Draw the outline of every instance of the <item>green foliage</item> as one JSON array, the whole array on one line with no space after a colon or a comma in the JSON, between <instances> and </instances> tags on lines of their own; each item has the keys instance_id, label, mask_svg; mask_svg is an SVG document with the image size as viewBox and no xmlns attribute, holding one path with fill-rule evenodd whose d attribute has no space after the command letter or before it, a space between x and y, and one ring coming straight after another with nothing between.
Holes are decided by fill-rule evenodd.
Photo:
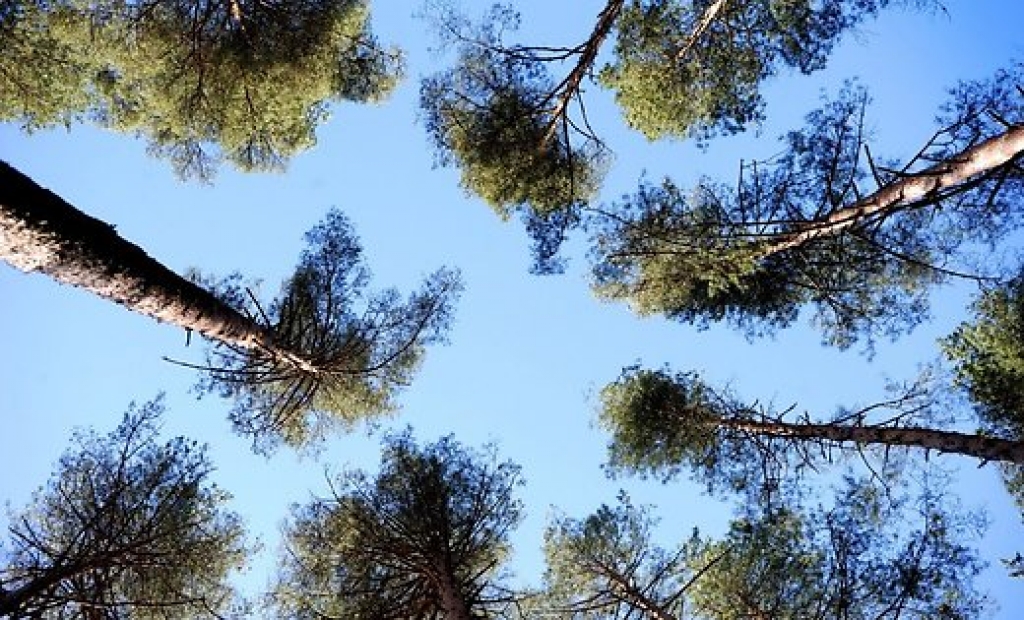
<instances>
[{"instance_id":1,"label":"green foliage","mask_svg":"<svg viewBox=\"0 0 1024 620\"><path fill-rule=\"evenodd\" d=\"M830 52L843 35L890 4L887 0L848 0L823 2L810 0L762 0L739 2L725 0L702 32L698 32L706 13L715 3L710 1L684 2L677 0L632 0L620 15L614 59L600 72L600 83L614 91L627 123L651 139L666 137L688 137L705 140L719 133L736 133L763 119L762 82L786 68L796 68L806 74L824 67Z\"/></svg>"},{"instance_id":2,"label":"green foliage","mask_svg":"<svg viewBox=\"0 0 1024 620\"><path fill-rule=\"evenodd\" d=\"M441 269L428 277L420 290L403 300L396 290L367 293L370 274L362 259L362 249L348 220L338 211L332 211L306 235L307 246L292 277L285 282L277 299L265 311L242 293L236 280L214 288L219 294L268 326L276 345L312 364L308 368L276 353L218 345L211 349L208 376L200 388L236 400L230 417L237 431L253 437L260 449L267 450L281 443L294 447L310 446L334 429L349 430L358 423L390 414L395 409L394 394L413 379L428 345L443 341L461 285L457 272Z\"/></svg>"},{"instance_id":3,"label":"green foliage","mask_svg":"<svg viewBox=\"0 0 1024 620\"><path fill-rule=\"evenodd\" d=\"M792 492L811 473L830 467L845 456L857 456L883 477L898 476L907 463L907 450L893 449L910 447L955 450L977 457L969 446L952 449L941 433L930 431L928 425L942 422L943 403L937 400L929 374L909 385L890 385L890 397L856 409L840 409L830 418L813 419L805 412L795 412L795 405L780 411L771 405L741 401L727 388L714 388L696 374L627 367L618 379L602 390L598 422L610 435L607 466L611 474L652 476L666 481L684 472L714 492L738 492L753 504L767 497ZM908 427L931 437L908 440L900 432Z\"/></svg>"},{"instance_id":4,"label":"green foliage","mask_svg":"<svg viewBox=\"0 0 1024 620\"><path fill-rule=\"evenodd\" d=\"M625 494L620 494L618 506L602 505L598 511L582 520L560 518L546 529L544 549L547 567L545 575L545 608L558 617L587 618L629 618L632 611L655 605L662 613L682 617L686 599L681 596L690 575L687 565L698 541L696 537L676 552L669 553L655 545L652 539L652 529L655 523L646 508L633 506Z\"/></svg>"},{"instance_id":5,"label":"green foliage","mask_svg":"<svg viewBox=\"0 0 1024 620\"><path fill-rule=\"evenodd\" d=\"M639 314L659 314L701 326L724 320L753 334L790 326L806 307L827 344L845 348L861 339L869 348L879 337L895 338L928 318L928 290L953 275L972 277L957 266L971 262L970 249L1004 238L1019 225L1015 207L1024 185L1014 162L992 168L956 186L929 193L915 201L894 203L859 217L844 211L873 192L872 182L883 188L911 176L919 167L950 158L1005 130L990 118L1014 119L1012 88L1020 67L987 81L960 86L946 112L947 126L902 168L893 163L883 170L869 156L863 118L867 97L861 89L846 88L840 96L807 116L806 128L784 136L785 151L770 161L745 164L735 191L704 181L689 193L667 180L659 186L648 184L593 219L593 287L598 296L627 300Z\"/></svg>"},{"instance_id":6,"label":"green foliage","mask_svg":"<svg viewBox=\"0 0 1024 620\"><path fill-rule=\"evenodd\" d=\"M705 543L693 558L691 569L705 568L690 589L693 616L708 620L738 620L745 618L864 620L882 618L919 618L966 619L979 617L989 602L974 590L973 580L984 566L973 550L963 544L964 538L976 534L974 520L948 511L949 499L927 491L911 504L862 481L847 479L837 494L833 507L769 509L734 521L723 540Z\"/></svg>"},{"instance_id":7,"label":"green foliage","mask_svg":"<svg viewBox=\"0 0 1024 620\"><path fill-rule=\"evenodd\" d=\"M475 617L486 617L508 597L498 585L499 569L509 554L507 536L521 519L521 505L511 494L521 482L517 465L497 462L492 450L480 455L461 446L450 437L420 448L407 433L385 438L379 473L372 480L359 470L338 477L333 497L295 508L286 532L287 550L272 597L278 612L285 618L343 617L412 618L464 617L453 613L453 601Z\"/></svg>"},{"instance_id":8,"label":"green foliage","mask_svg":"<svg viewBox=\"0 0 1024 620\"><path fill-rule=\"evenodd\" d=\"M105 438L84 432L75 435L75 448L65 453L50 484L36 493L28 509L10 517L10 540L3 550L0 572L0 616L40 618L221 618L234 600L227 576L245 562L244 530L239 517L224 508L230 496L208 482L212 468L201 446L179 437L161 445L155 436L162 407L159 399L129 411L117 429Z\"/></svg>"},{"instance_id":9,"label":"green foliage","mask_svg":"<svg viewBox=\"0 0 1024 620\"><path fill-rule=\"evenodd\" d=\"M987 432L1009 439L1024 439L1024 273L1003 285L989 288L973 304L974 319L959 326L955 332L941 341L945 354L954 364L958 382L965 388L974 404Z\"/></svg>"},{"instance_id":10,"label":"green foliage","mask_svg":"<svg viewBox=\"0 0 1024 620\"><path fill-rule=\"evenodd\" d=\"M602 389L598 424L612 435L608 447L608 467L611 473L650 475L666 481L686 470L713 490L760 490L767 482L762 467L771 466L772 473L767 476L774 479L774 468L781 452L766 460L754 441L745 441L743 433L733 433L720 425L720 421L750 411L726 394L717 393L694 373L673 374L665 370L653 370L631 367L625 369L619 379Z\"/></svg>"},{"instance_id":11,"label":"green foliage","mask_svg":"<svg viewBox=\"0 0 1024 620\"><path fill-rule=\"evenodd\" d=\"M555 87L539 57L528 50L502 47L502 30L515 27L518 15L496 7L471 40L460 41L456 67L423 80L421 99L427 129L442 164L459 166L463 188L481 198L505 219L517 211L542 215L571 209L593 198L599 186L602 169L601 150L590 141L578 146L571 143L567 128L557 124L551 115Z\"/></svg>"},{"instance_id":12,"label":"green foliage","mask_svg":"<svg viewBox=\"0 0 1024 620\"><path fill-rule=\"evenodd\" d=\"M26 74L17 81L25 85L17 105L0 105L1 118L42 125L87 115L105 127L145 135L153 154L169 159L181 176L209 179L221 158L244 170L280 169L288 157L315 144L315 128L326 119L330 101L375 101L387 95L401 74L399 53L382 48L369 31L369 9L366 0L249 1L161 0L146 3L70 0L52 4L33 1L16 3L5 15L15 42L34 43L27 33L44 41L46 63L21 69ZM71 78L45 100L30 95L59 76Z\"/></svg>"},{"instance_id":13,"label":"green foliage","mask_svg":"<svg viewBox=\"0 0 1024 620\"><path fill-rule=\"evenodd\" d=\"M759 501L746 504L718 541L696 533L673 551L659 546L653 533L654 521L647 509L635 507L621 494L617 507L604 506L584 520L559 519L546 531L546 608L551 617L608 619L617 618L697 618L703 620L780 619L852 620L890 618L976 619L989 602L974 589L973 580L984 566L965 542L978 534L978 519L952 511L953 501L939 493L932 481L916 496L879 487L874 480L845 477L831 505L808 505L795 493L781 501Z\"/></svg>"},{"instance_id":14,"label":"green foliage","mask_svg":"<svg viewBox=\"0 0 1024 620\"><path fill-rule=\"evenodd\" d=\"M940 342L944 353L953 364L957 384L965 389L981 422L983 433L1007 439L1024 440L1024 273L999 286L987 288L973 304L974 319L963 323L953 333ZM1024 515L1024 467L1004 464L1002 471L1006 488Z\"/></svg>"},{"instance_id":15,"label":"green foliage","mask_svg":"<svg viewBox=\"0 0 1024 620\"><path fill-rule=\"evenodd\" d=\"M47 22L46 6L19 0L1 0L0 5L0 39L4 51L0 58L0 119L17 119L29 130L57 124L69 124L84 115L90 104L88 93L90 76L98 70L90 58L53 34Z\"/></svg>"}]
</instances>

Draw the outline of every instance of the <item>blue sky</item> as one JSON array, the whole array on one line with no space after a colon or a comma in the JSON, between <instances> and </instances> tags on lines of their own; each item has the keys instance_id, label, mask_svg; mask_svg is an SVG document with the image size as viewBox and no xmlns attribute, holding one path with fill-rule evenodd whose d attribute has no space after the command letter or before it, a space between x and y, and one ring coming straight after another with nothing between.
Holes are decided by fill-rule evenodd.
<instances>
[{"instance_id":1,"label":"blue sky","mask_svg":"<svg viewBox=\"0 0 1024 620\"><path fill-rule=\"evenodd\" d=\"M746 395L821 411L876 399L886 377L909 378L937 353L933 341L961 320L969 288L947 290L936 299L935 320L893 346L881 346L874 359L819 347L817 334L800 327L754 343L723 327L704 331L655 319L636 319L625 306L600 302L588 292L583 243L569 244L570 268L564 276L530 277L527 239L518 225L503 223L478 200L465 196L454 170L436 169L416 109L419 77L436 69L442 59L428 51L424 25L407 3L376 3L375 29L384 41L398 43L408 51L408 78L388 102L371 107L338 106L314 149L294 159L285 175L245 175L224 169L210 186L180 183L166 163L149 158L139 140L83 126L24 135L14 126L0 126L0 157L86 212L116 226L120 233L178 272L195 265L210 273L241 272L265 280L269 295L298 258L303 234L332 206L349 214L363 242L376 286L411 290L423 276L444 264L462 269L466 287L447 346L432 349L416 382L401 396L402 412L385 426L412 426L421 441L452 433L469 446L496 441L501 456L523 465L527 519L515 534L516 568L522 580L536 582L541 573L541 532L553 510L583 517L625 487L637 503L656 504L666 540L683 539L694 526L721 532L730 509L682 480L665 486L649 482L606 479L601 470L606 439L593 425L597 391L632 362L699 369L713 382L731 382ZM281 523L289 505L325 491L324 468L376 467L378 440L361 432L332 439L315 459L281 451L269 460L251 453L247 440L230 434L226 402L211 398L198 401L190 391L195 374L160 358L201 359L200 343L185 348L185 334L65 286L0 265L0 417L0 496L19 508L47 478L75 426L93 425L103 433L115 426L128 403L166 391L165 435L184 434L209 444L218 484L229 491L265 550L241 582L254 594L270 577ZM815 106L819 92L857 75L872 91L871 119L886 154L907 156L928 137L945 89L959 79L982 78L1024 52L1024 4L1016 0L948 0L948 14L886 13L837 50L827 71L811 76L781 75L768 86L768 123L759 135L718 140L704 153L678 141L652 144L625 129L607 95L588 87L594 124L616 153L603 195L611 199L633 189L642 173L655 180L666 173L685 183L703 175L733 180L739 158L765 157L779 150L775 137ZM1024 529L991 467L978 471L969 463L957 488L964 505L988 508L994 521L981 550L990 559L1024 549ZM525 41L573 45L586 35L603 1L555 2L521 1ZM1024 617L1024 584L1005 579L998 565L986 579L1005 619Z\"/></svg>"}]
</instances>

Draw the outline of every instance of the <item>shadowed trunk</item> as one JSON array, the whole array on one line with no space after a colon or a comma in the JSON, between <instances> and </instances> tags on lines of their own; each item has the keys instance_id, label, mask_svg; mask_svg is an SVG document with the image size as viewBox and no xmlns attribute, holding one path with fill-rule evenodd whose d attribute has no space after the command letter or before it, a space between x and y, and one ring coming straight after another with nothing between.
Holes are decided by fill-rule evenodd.
<instances>
[{"instance_id":1,"label":"shadowed trunk","mask_svg":"<svg viewBox=\"0 0 1024 620\"><path fill-rule=\"evenodd\" d=\"M299 354L276 346L272 332L189 280L178 275L147 255L144 250L119 236L112 226L85 214L6 163L0 161L0 259L27 273L40 272L62 283L82 288L137 313L196 332L209 339L245 349L259 349L295 368L315 374L316 368Z\"/></svg>"},{"instance_id":2,"label":"shadowed trunk","mask_svg":"<svg viewBox=\"0 0 1024 620\"><path fill-rule=\"evenodd\" d=\"M612 590L617 597L643 613L643 617L655 620L677 620L675 616L662 608L659 604L648 597L629 580L625 579L620 573L609 571L604 573L612 584Z\"/></svg>"},{"instance_id":3,"label":"shadowed trunk","mask_svg":"<svg viewBox=\"0 0 1024 620\"><path fill-rule=\"evenodd\" d=\"M88 569L80 566L67 566L63 567L52 567L40 576L13 590L6 590L0 587L0 617L18 617L25 603L34 599L66 579L74 577Z\"/></svg>"},{"instance_id":4,"label":"shadowed trunk","mask_svg":"<svg viewBox=\"0 0 1024 620\"><path fill-rule=\"evenodd\" d=\"M883 445L893 447L910 447L968 456L987 461L996 461L1024 464L1024 442L969 434L920 428L866 427L835 424L797 424L777 422L766 422L749 419L720 419L714 423L716 427L737 430L757 435L798 439L831 441L838 444L853 443L860 445Z\"/></svg>"}]
</instances>

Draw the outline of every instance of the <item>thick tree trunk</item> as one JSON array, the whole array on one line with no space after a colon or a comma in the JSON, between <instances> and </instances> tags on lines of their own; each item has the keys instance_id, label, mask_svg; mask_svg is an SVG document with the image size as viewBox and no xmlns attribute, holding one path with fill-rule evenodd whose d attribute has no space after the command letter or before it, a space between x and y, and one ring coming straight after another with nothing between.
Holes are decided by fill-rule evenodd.
<instances>
[{"instance_id":1,"label":"thick tree trunk","mask_svg":"<svg viewBox=\"0 0 1024 620\"><path fill-rule=\"evenodd\" d=\"M62 283L80 287L138 313L197 332L207 338L245 349L260 349L306 372L315 372L315 368L294 352L283 350L275 344L270 331L228 305L209 292L170 270L146 254L142 249L119 236L113 227L85 214L4 162L0 162L0 259L23 271L43 273Z\"/></svg>"},{"instance_id":2,"label":"thick tree trunk","mask_svg":"<svg viewBox=\"0 0 1024 620\"><path fill-rule=\"evenodd\" d=\"M87 569L77 566L66 566L64 567L52 567L41 576L36 578L13 590L5 590L0 587L0 617L9 617L13 618L24 616L23 612L25 605L62 581L73 577Z\"/></svg>"},{"instance_id":3,"label":"thick tree trunk","mask_svg":"<svg viewBox=\"0 0 1024 620\"><path fill-rule=\"evenodd\" d=\"M1005 133L984 141L942 162L917 173L913 173L883 187L849 206L839 209L825 218L804 224L796 231L775 236L773 241L758 249L757 256L764 258L799 246L820 237L831 236L885 212L903 208L933 196L940 192L968 182L1009 162L1024 153L1024 124L1010 127Z\"/></svg>"},{"instance_id":4,"label":"thick tree trunk","mask_svg":"<svg viewBox=\"0 0 1024 620\"><path fill-rule=\"evenodd\" d=\"M445 568L444 575L438 584L441 598L440 605L444 611L446 620L473 620L469 605L460 592L455 579L451 571Z\"/></svg>"},{"instance_id":5,"label":"thick tree trunk","mask_svg":"<svg viewBox=\"0 0 1024 620\"><path fill-rule=\"evenodd\" d=\"M737 430L757 435L827 441L839 444L850 443L861 445L882 445L894 447L913 447L945 453L953 453L988 461L997 461L1024 464L1024 442L946 431L918 428L867 427L836 424L797 424L759 421L748 419L722 419L717 422L718 427Z\"/></svg>"}]
</instances>

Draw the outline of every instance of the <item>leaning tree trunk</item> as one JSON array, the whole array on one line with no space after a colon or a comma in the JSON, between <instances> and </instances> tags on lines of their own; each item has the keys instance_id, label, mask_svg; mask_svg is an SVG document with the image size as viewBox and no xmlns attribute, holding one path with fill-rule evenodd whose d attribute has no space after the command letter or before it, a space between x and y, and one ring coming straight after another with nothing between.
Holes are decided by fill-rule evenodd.
<instances>
[{"instance_id":1,"label":"leaning tree trunk","mask_svg":"<svg viewBox=\"0 0 1024 620\"><path fill-rule=\"evenodd\" d=\"M921 428L911 428L855 426L836 424L786 423L761 421L750 419L719 419L715 424L720 428L732 429L756 435L831 442L836 444L849 443L860 445L883 445L891 447L909 447L973 457L985 461L998 461L1024 465L1024 442L970 434Z\"/></svg>"},{"instance_id":2,"label":"leaning tree trunk","mask_svg":"<svg viewBox=\"0 0 1024 620\"><path fill-rule=\"evenodd\" d=\"M650 598L644 591L637 587L636 583L617 572L600 570L609 581L612 589L616 596L632 607L642 612L642 617L654 620L677 620L676 616L664 609L662 605Z\"/></svg>"},{"instance_id":3,"label":"leaning tree trunk","mask_svg":"<svg viewBox=\"0 0 1024 620\"><path fill-rule=\"evenodd\" d=\"M9 165L0 160L0 259L25 272L41 272L62 283L80 287L130 310L198 333L209 339L244 349L259 350L305 372L315 372L315 367L300 354L278 346L269 327L261 325L189 280L178 275L149 256L138 246L120 237L111 226L85 214Z\"/></svg>"},{"instance_id":4,"label":"leaning tree trunk","mask_svg":"<svg viewBox=\"0 0 1024 620\"><path fill-rule=\"evenodd\" d=\"M563 118L571 101L578 93L583 79L590 72L597 57L598 52L612 29L625 4L625 0L609 0L598 16L594 29L582 47L581 55L576 65L548 97L549 99L557 96L555 104L550 113L550 119L541 143L542 148L548 144L559 126L559 120Z\"/></svg>"},{"instance_id":5,"label":"leaning tree trunk","mask_svg":"<svg viewBox=\"0 0 1024 620\"><path fill-rule=\"evenodd\" d=\"M913 206L917 202L927 203L929 198L965 184L1010 162L1024 153L1024 125L1016 125L999 135L988 139L920 172L909 174L880 188L871 194L818 220L803 224L795 231L772 236L772 240L756 250L756 257L763 258L795 248L820 237L835 235L846 229L888 212Z\"/></svg>"}]
</instances>

